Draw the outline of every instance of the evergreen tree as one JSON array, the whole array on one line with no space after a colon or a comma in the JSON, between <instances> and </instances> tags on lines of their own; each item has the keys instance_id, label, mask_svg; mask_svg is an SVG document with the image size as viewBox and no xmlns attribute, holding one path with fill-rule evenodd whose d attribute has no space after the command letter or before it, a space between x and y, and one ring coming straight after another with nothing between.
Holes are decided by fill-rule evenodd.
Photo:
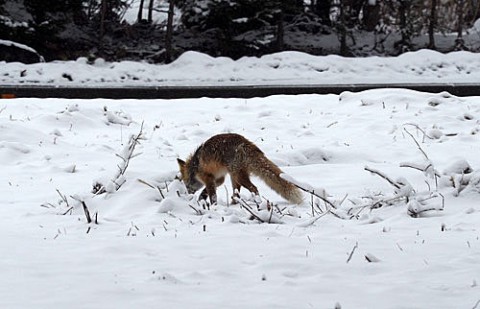
<instances>
[{"instance_id":1,"label":"evergreen tree","mask_svg":"<svg viewBox=\"0 0 480 309\"><path fill-rule=\"evenodd\" d=\"M52 48L55 49L58 41L58 35L68 21L70 16L66 14L68 8L66 0L46 0L42 1L32 0L24 0L25 9L31 14L32 21L29 23L34 32L30 38L31 44L37 50L48 59Z\"/></svg>"},{"instance_id":2,"label":"evergreen tree","mask_svg":"<svg viewBox=\"0 0 480 309\"><path fill-rule=\"evenodd\" d=\"M331 1L329 0L312 0L312 6L311 4L312 12L320 17L323 23L329 25L331 24L330 15L331 5Z\"/></svg>"},{"instance_id":3,"label":"evergreen tree","mask_svg":"<svg viewBox=\"0 0 480 309\"><path fill-rule=\"evenodd\" d=\"M283 50L283 38L284 24L292 21L296 15L304 11L304 1L293 0L181 0L177 2L182 10L182 21L185 26L205 33L215 31L217 43L221 54L235 58L245 55L259 55L269 52Z\"/></svg>"}]
</instances>

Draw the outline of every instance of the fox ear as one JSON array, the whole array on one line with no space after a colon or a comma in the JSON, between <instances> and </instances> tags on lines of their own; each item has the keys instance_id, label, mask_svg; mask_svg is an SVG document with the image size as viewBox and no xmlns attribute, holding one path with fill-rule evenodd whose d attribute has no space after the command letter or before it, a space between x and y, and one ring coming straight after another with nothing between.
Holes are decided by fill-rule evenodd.
<instances>
[{"instance_id":1,"label":"fox ear","mask_svg":"<svg viewBox=\"0 0 480 309\"><path fill-rule=\"evenodd\" d=\"M177 161L180 168L181 170L184 166L185 167L186 162L178 158L177 157Z\"/></svg>"}]
</instances>

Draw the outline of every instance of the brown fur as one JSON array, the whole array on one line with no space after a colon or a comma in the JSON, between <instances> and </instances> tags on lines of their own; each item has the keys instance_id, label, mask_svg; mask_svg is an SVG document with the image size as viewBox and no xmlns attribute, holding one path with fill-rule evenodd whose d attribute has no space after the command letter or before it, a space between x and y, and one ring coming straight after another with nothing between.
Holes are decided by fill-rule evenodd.
<instances>
[{"instance_id":1,"label":"brown fur","mask_svg":"<svg viewBox=\"0 0 480 309\"><path fill-rule=\"evenodd\" d=\"M259 177L269 186L281 196L292 203L299 204L302 202L302 195L299 189L289 182L280 177L281 169L268 159L257 146L242 136L237 134L220 134L212 137L204 143L185 161L178 159L182 179L186 185L189 192L193 193L205 185L205 189L201 193L200 197L206 199L207 195L212 203L216 203L216 187L223 183L226 174L230 174L234 193L234 197L238 195L241 187L245 187L251 192L258 195L258 191L256 187L250 180L250 173Z\"/></svg>"}]
</instances>

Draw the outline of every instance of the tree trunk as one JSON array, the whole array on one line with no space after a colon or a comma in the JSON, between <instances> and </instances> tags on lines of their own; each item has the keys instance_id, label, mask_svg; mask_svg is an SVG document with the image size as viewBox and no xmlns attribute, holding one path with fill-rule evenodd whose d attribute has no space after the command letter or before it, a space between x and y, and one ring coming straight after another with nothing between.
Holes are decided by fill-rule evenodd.
<instances>
[{"instance_id":1,"label":"tree trunk","mask_svg":"<svg viewBox=\"0 0 480 309\"><path fill-rule=\"evenodd\" d=\"M137 18L137 23L141 23L142 21L143 16L143 12L144 0L140 0L139 8Z\"/></svg>"},{"instance_id":2,"label":"tree trunk","mask_svg":"<svg viewBox=\"0 0 480 309\"><path fill-rule=\"evenodd\" d=\"M381 18L380 11L380 5L377 0L377 2L373 3L366 3L363 8L363 24L365 28L365 30L370 31L374 31L379 22Z\"/></svg>"},{"instance_id":3,"label":"tree trunk","mask_svg":"<svg viewBox=\"0 0 480 309\"><path fill-rule=\"evenodd\" d=\"M407 18L406 5L405 1L400 1L400 5L399 9L400 25L401 33L402 39L401 37L402 42L406 42L407 38L407 34L406 36L407 30Z\"/></svg>"},{"instance_id":4,"label":"tree trunk","mask_svg":"<svg viewBox=\"0 0 480 309\"><path fill-rule=\"evenodd\" d=\"M107 11L107 1L109 0L102 0L101 5L101 9L100 28L100 39L102 42L105 32L105 19Z\"/></svg>"},{"instance_id":5,"label":"tree trunk","mask_svg":"<svg viewBox=\"0 0 480 309\"><path fill-rule=\"evenodd\" d=\"M321 18L324 23L330 25L331 23L330 16L331 2L326 0L318 0L315 2L315 6L314 13L316 14Z\"/></svg>"},{"instance_id":6,"label":"tree trunk","mask_svg":"<svg viewBox=\"0 0 480 309\"><path fill-rule=\"evenodd\" d=\"M435 50L436 49L435 42L434 32L437 26L437 0L431 0L430 14L428 31L429 41L428 48L431 49Z\"/></svg>"},{"instance_id":7,"label":"tree trunk","mask_svg":"<svg viewBox=\"0 0 480 309\"><path fill-rule=\"evenodd\" d=\"M277 25L276 42L276 51L278 52L283 51L284 47L284 8L281 0L279 4L279 9Z\"/></svg>"},{"instance_id":8,"label":"tree trunk","mask_svg":"<svg viewBox=\"0 0 480 309\"><path fill-rule=\"evenodd\" d=\"M336 26L339 28L340 42L340 55L345 56L349 54L348 50L347 41L347 29L345 11L343 0L340 0L339 3L340 13L340 17L339 21L337 21L338 25Z\"/></svg>"},{"instance_id":9,"label":"tree trunk","mask_svg":"<svg viewBox=\"0 0 480 309\"><path fill-rule=\"evenodd\" d=\"M411 0L401 0L399 4L399 16L401 36L401 40L396 43L398 50L400 54L410 50L411 48L411 26L408 19L408 16L410 12Z\"/></svg>"},{"instance_id":10,"label":"tree trunk","mask_svg":"<svg viewBox=\"0 0 480 309\"><path fill-rule=\"evenodd\" d=\"M150 0L149 2L148 15L148 23L152 23L153 19L153 8L154 0Z\"/></svg>"},{"instance_id":11,"label":"tree trunk","mask_svg":"<svg viewBox=\"0 0 480 309\"><path fill-rule=\"evenodd\" d=\"M173 26L174 8L175 2L174 0L170 0L169 2L169 6L167 20L167 27L165 41L165 63L170 63L172 60L172 42L173 30Z\"/></svg>"},{"instance_id":12,"label":"tree trunk","mask_svg":"<svg viewBox=\"0 0 480 309\"><path fill-rule=\"evenodd\" d=\"M457 3L457 21L458 19L457 28L457 37L455 43L455 50L464 50L465 48L463 37L463 33L464 13L464 0L458 0Z\"/></svg>"}]
</instances>

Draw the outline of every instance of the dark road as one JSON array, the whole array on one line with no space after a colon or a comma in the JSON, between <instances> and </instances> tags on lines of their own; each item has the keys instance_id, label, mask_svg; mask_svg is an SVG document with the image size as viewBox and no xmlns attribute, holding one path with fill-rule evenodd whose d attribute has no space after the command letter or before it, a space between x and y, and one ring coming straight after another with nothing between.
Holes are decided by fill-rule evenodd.
<instances>
[{"instance_id":1,"label":"dark road","mask_svg":"<svg viewBox=\"0 0 480 309\"><path fill-rule=\"evenodd\" d=\"M32 86L28 85L16 86L0 86L0 94L2 98L54 98L87 99L101 98L116 99L169 99L210 97L217 98L242 98L263 97L284 94L288 95L309 94L339 94L345 91L357 92L371 89L404 88L419 91L436 93L445 91L455 96L480 96L480 84L472 84L453 83L449 84L352 84L330 85L261 85L231 86L156 86L136 87L68 87Z\"/></svg>"}]
</instances>

